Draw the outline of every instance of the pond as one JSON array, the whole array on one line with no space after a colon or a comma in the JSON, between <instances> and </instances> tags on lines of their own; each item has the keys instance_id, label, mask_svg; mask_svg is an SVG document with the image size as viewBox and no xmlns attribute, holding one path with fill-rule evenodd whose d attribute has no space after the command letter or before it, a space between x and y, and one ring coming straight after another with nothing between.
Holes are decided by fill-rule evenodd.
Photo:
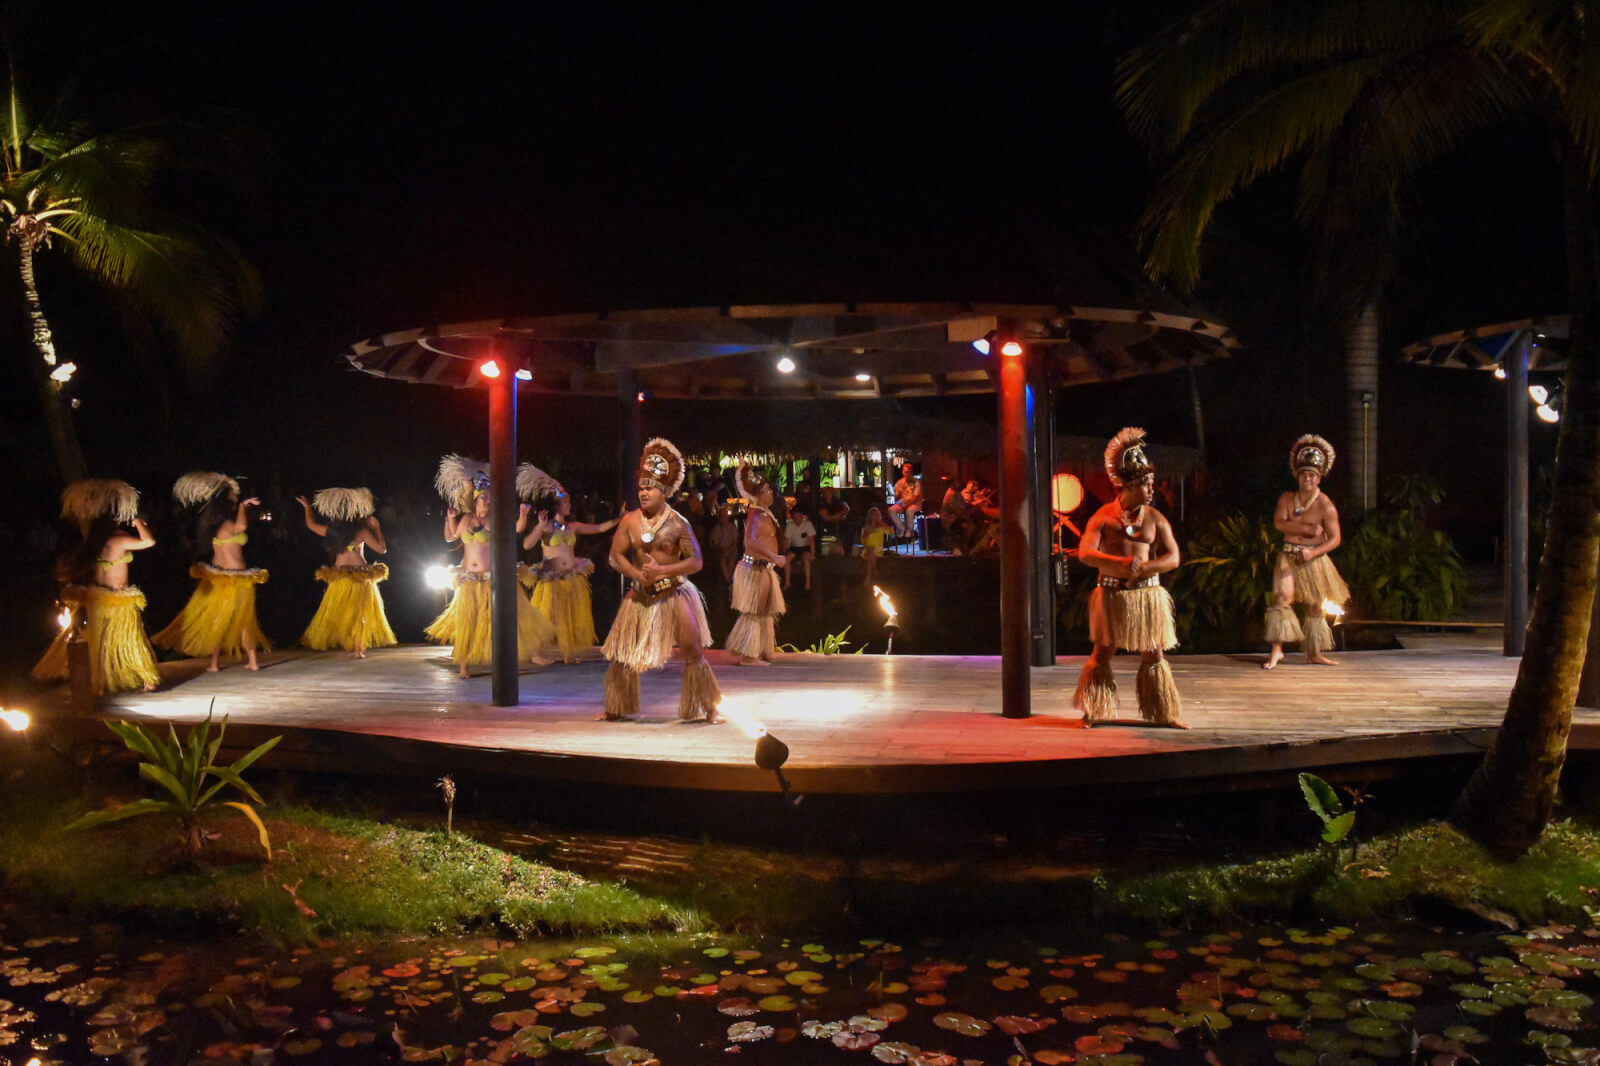
<instances>
[{"instance_id":1,"label":"pond","mask_svg":"<svg viewBox=\"0 0 1600 1066\"><path fill-rule=\"evenodd\" d=\"M262 952L230 942L162 942L100 925L66 936L38 921L10 915L0 927L0 1064L105 1062L286 1064L411 1062L702 1063L736 1054L744 1063L897 1063L943 1066L1037 1063L1282 1063L1288 1066L1372 1062L1600 1062L1593 997L1600 982L1600 931L1551 926L1518 934L1468 933L1410 923L1315 929L1255 927L1145 935L994 933L907 942L758 939L515 941L495 939L416 939Z\"/></svg>"}]
</instances>

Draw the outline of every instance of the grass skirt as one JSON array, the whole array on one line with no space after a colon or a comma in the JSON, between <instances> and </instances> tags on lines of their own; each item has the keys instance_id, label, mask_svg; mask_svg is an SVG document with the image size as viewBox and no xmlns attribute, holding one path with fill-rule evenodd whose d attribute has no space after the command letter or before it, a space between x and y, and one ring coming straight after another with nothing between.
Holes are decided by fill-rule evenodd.
<instances>
[{"instance_id":1,"label":"grass skirt","mask_svg":"<svg viewBox=\"0 0 1600 1066\"><path fill-rule=\"evenodd\" d=\"M632 593L623 600L602 649L607 660L624 665L638 673L658 668L670 660L677 637L678 602L687 603L703 646L710 646L712 641L703 598L693 583L685 579L677 588L648 605L642 604Z\"/></svg>"},{"instance_id":2,"label":"grass skirt","mask_svg":"<svg viewBox=\"0 0 1600 1066\"><path fill-rule=\"evenodd\" d=\"M250 647L270 651L272 646L258 625L255 604L256 586L269 579L266 569L225 570L198 562L190 568L190 575L200 581L185 607L169 626L151 638L154 644L191 657L205 657L217 653L232 655L242 654Z\"/></svg>"},{"instance_id":3,"label":"grass skirt","mask_svg":"<svg viewBox=\"0 0 1600 1066\"><path fill-rule=\"evenodd\" d=\"M589 573L593 568L593 563L585 560L586 565L567 571L540 571L532 593L532 604L553 623L562 660L569 662L579 662L579 653L599 643L593 621Z\"/></svg>"},{"instance_id":4,"label":"grass skirt","mask_svg":"<svg viewBox=\"0 0 1600 1066\"><path fill-rule=\"evenodd\" d=\"M340 648L351 651L396 645L397 639L387 620L382 597L377 585L388 577L388 567L381 563L369 566L323 567L316 570L316 578L328 586L318 609L300 641L304 646L317 650Z\"/></svg>"},{"instance_id":5,"label":"grass skirt","mask_svg":"<svg viewBox=\"0 0 1600 1066\"><path fill-rule=\"evenodd\" d=\"M1348 602L1351 597L1349 588L1328 556L1321 555L1306 563L1300 563L1292 553L1284 553L1288 559L1294 582L1294 601L1320 611L1322 603L1327 600L1342 604Z\"/></svg>"},{"instance_id":6,"label":"grass skirt","mask_svg":"<svg viewBox=\"0 0 1600 1066\"><path fill-rule=\"evenodd\" d=\"M1136 687L1140 715L1145 721L1160 725L1179 725L1181 720L1181 703L1169 663L1163 659L1153 663L1142 663L1137 674Z\"/></svg>"},{"instance_id":7,"label":"grass skirt","mask_svg":"<svg viewBox=\"0 0 1600 1066\"><path fill-rule=\"evenodd\" d=\"M757 567L741 560L735 569L731 594L731 606L742 614L781 616L787 609L776 569L767 566Z\"/></svg>"},{"instance_id":8,"label":"grass skirt","mask_svg":"<svg viewBox=\"0 0 1600 1066\"><path fill-rule=\"evenodd\" d=\"M463 574L447 607L426 629L425 634L431 642L453 645L452 660L459 665L484 665L492 662L492 597L490 580L482 580ZM518 660L528 659L555 644L555 629L545 615L535 609L525 594L517 587L518 641Z\"/></svg>"},{"instance_id":9,"label":"grass skirt","mask_svg":"<svg viewBox=\"0 0 1600 1066\"><path fill-rule=\"evenodd\" d=\"M1150 586L1126 591L1096 587L1090 597L1090 635L1095 645L1110 646L1134 652L1172 649L1177 646L1173 602L1167 590L1159 586Z\"/></svg>"},{"instance_id":10,"label":"grass skirt","mask_svg":"<svg viewBox=\"0 0 1600 1066\"><path fill-rule=\"evenodd\" d=\"M80 605L87 609L85 636L89 645L92 686L96 694L146 688L160 683L153 650L143 628L142 615L146 602L143 592L133 585L118 589L70 586L60 596L63 603ZM67 648L69 632L63 629L33 669L33 675L38 681L68 678Z\"/></svg>"},{"instance_id":11,"label":"grass skirt","mask_svg":"<svg viewBox=\"0 0 1600 1066\"><path fill-rule=\"evenodd\" d=\"M1292 606L1273 605L1266 609L1263 636L1268 643L1297 643L1303 639L1302 628Z\"/></svg>"},{"instance_id":12,"label":"grass skirt","mask_svg":"<svg viewBox=\"0 0 1600 1066\"><path fill-rule=\"evenodd\" d=\"M1073 700L1074 707L1083 712L1086 721L1093 722L1110 720L1116 718L1117 687L1111 666L1107 663L1097 666L1091 658L1082 668Z\"/></svg>"}]
</instances>

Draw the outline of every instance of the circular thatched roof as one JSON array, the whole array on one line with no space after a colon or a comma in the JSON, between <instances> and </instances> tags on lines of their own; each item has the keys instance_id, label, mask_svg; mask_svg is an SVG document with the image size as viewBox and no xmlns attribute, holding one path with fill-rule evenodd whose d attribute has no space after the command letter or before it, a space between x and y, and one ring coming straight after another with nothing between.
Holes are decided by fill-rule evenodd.
<instances>
[{"instance_id":1,"label":"circular thatched roof","mask_svg":"<svg viewBox=\"0 0 1600 1066\"><path fill-rule=\"evenodd\" d=\"M1411 344L1401 351L1403 361L1421 365L1454 368L1493 370L1524 336L1530 338L1529 371L1557 371L1565 368L1564 342L1570 337L1571 315L1554 315L1520 319L1439 334Z\"/></svg>"}]
</instances>

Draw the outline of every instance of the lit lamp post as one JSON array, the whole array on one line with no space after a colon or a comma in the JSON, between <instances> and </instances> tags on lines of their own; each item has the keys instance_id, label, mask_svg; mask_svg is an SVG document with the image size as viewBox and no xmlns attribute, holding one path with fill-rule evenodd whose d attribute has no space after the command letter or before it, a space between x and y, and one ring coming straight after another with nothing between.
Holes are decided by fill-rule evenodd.
<instances>
[{"instance_id":1,"label":"lit lamp post","mask_svg":"<svg viewBox=\"0 0 1600 1066\"><path fill-rule=\"evenodd\" d=\"M1003 333L997 338L1000 357L998 380L1000 442L1001 669L1002 716L1019 719L1031 717L1030 649L1031 641L1029 551L1026 506L1030 475L1028 459L1029 416L1024 348L1018 340Z\"/></svg>"},{"instance_id":2,"label":"lit lamp post","mask_svg":"<svg viewBox=\"0 0 1600 1066\"><path fill-rule=\"evenodd\" d=\"M491 586L491 623L492 671L491 702L496 706L515 706L519 701L518 681L517 600L516 572L517 554L515 519L518 509L515 488L516 416L516 381L532 376L522 368L514 371L495 354L478 364L478 372L489 382L489 445L491 509L495 517L489 534L493 575Z\"/></svg>"}]
</instances>

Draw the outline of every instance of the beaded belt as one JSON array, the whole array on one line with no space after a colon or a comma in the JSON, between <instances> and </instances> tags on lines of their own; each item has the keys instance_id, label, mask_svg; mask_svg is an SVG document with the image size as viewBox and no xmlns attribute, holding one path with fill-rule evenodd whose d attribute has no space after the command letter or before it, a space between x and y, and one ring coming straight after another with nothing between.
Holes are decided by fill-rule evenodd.
<instances>
[{"instance_id":1,"label":"beaded belt","mask_svg":"<svg viewBox=\"0 0 1600 1066\"><path fill-rule=\"evenodd\" d=\"M683 578L674 576L662 578L648 584L641 583L636 586L635 598L644 605L648 606L654 603L682 584Z\"/></svg>"},{"instance_id":2,"label":"beaded belt","mask_svg":"<svg viewBox=\"0 0 1600 1066\"><path fill-rule=\"evenodd\" d=\"M1283 547L1283 552L1300 558L1306 551L1310 550L1310 546L1298 544L1286 543Z\"/></svg>"},{"instance_id":3,"label":"beaded belt","mask_svg":"<svg viewBox=\"0 0 1600 1066\"><path fill-rule=\"evenodd\" d=\"M764 559L758 559L748 554L743 554L742 559L743 563L755 569L769 568L774 564Z\"/></svg>"},{"instance_id":4,"label":"beaded belt","mask_svg":"<svg viewBox=\"0 0 1600 1066\"><path fill-rule=\"evenodd\" d=\"M1099 576L1098 585L1102 588L1122 591L1159 586L1159 575L1152 574L1134 578L1125 579L1113 576Z\"/></svg>"},{"instance_id":5,"label":"beaded belt","mask_svg":"<svg viewBox=\"0 0 1600 1066\"><path fill-rule=\"evenodd\" d=\"M459 580L463 582L487 582L491 580L491 573L488 571L462 571Z\"/></svg>"}]
</instances>

